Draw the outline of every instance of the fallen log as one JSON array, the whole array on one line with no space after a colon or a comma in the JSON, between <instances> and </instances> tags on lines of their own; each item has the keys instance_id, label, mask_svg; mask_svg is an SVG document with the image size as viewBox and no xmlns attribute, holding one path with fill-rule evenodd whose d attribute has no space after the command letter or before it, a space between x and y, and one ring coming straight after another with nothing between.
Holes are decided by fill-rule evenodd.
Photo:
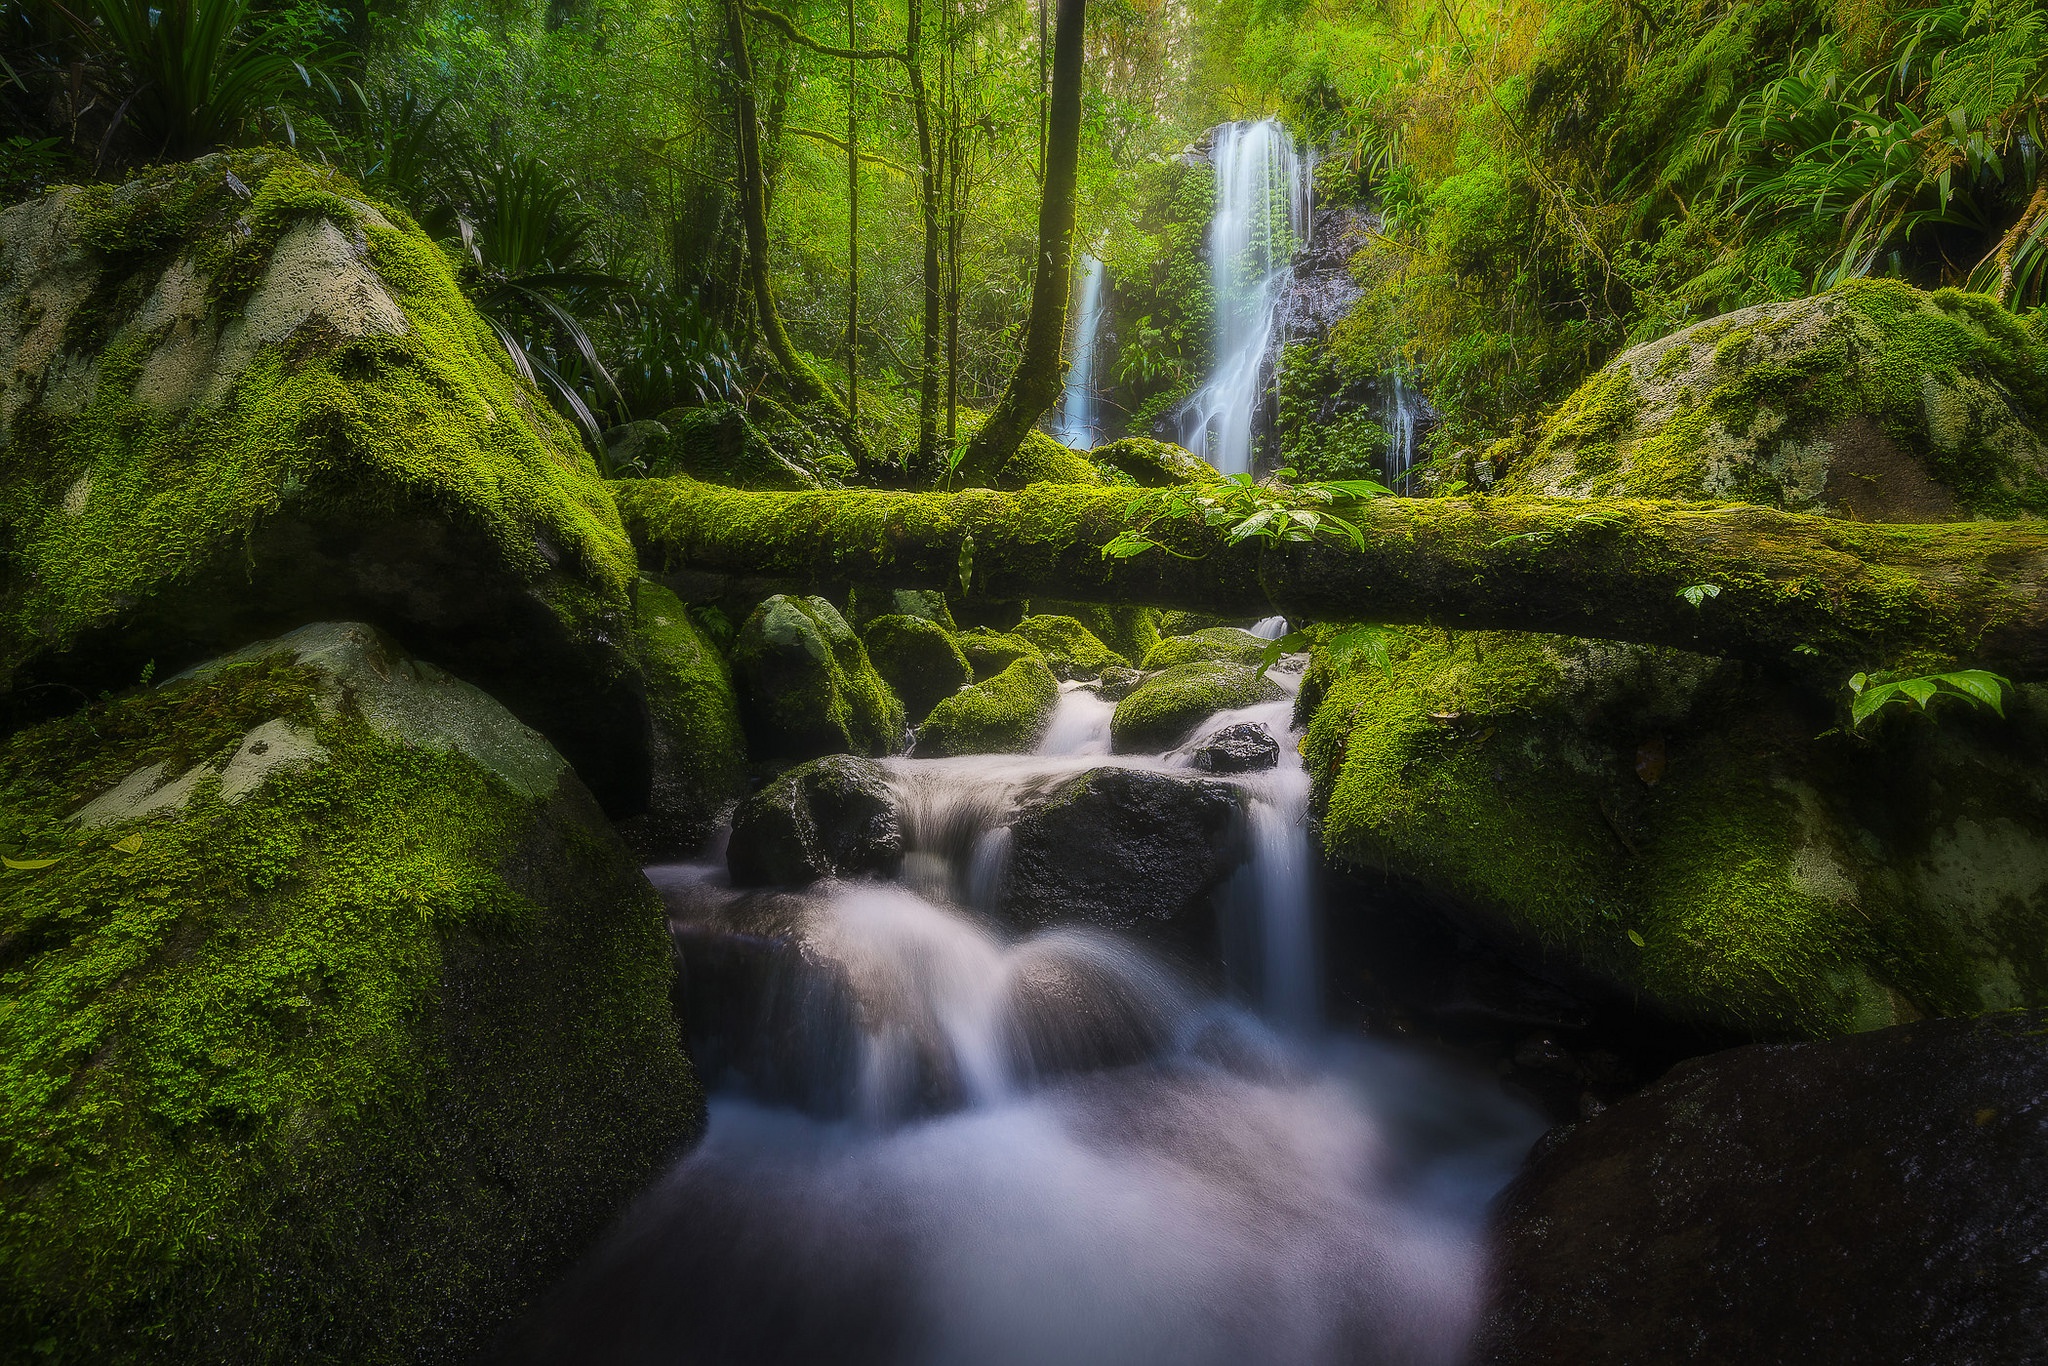
<instances>
[{"instance_id":1,"label":"fallen log","mask_svg":"<svg viewBox=\"0 0 2048 1366\"><path fill-rule=\"evenodd\" d=\"M1329 536L1315 542L1227 541L1226 529L1188 516L1149 528L1161 546L1129 558L1105 558L1102 549L1130 525L1133 490L1041 484L1016 493L748 492L676 479L616 483L619 510L647 568L762 577L815 586L849 583L964 590L998 599L1040 597L1153 605L1236 615L1531 631L1665 645L1838 677L1857 669L1978 666L2021 679L2048 679L2048 521L1865 524L1746 505L1507 497L1376 500L1345 512L1363 532L1363 547Z\"/></svg>"}]
</instances>

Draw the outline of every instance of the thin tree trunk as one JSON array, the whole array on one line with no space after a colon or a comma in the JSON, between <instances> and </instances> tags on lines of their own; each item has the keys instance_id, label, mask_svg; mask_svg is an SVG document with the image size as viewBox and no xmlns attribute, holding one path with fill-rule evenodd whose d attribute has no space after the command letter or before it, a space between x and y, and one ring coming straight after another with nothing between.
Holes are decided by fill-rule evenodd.
<instances>
[{"instance_id":1,"label":"thin tree trunk","mask_svg":"<svg viewBox=\"0 0 2048 1366\"><path fill-rule=\"evenodd\" d=\"M1777 665L1837 689L1851 673L1901 662L1975 664L2023 681L2048 680L2048 522L1963 522L1905 526L1859 523L1748 506L1534 498L1380 499L1356 513L1365 544L1227 542L1228 527L1184 521L1156 535L1172 549L1112 559L1101 552L1128 525L1130 490L1041 484L1017 493L748 492L672 479L622 481L614 487L621 515L648 569L709 572L809 586L850 582L927 589L953 588L970 572L973 592L997 599L1046 598L1153 605L1248 617L1280 613L1307 620L1425 623L1454 628L1521 630L1664 645ZM1703 583L1720 589L1694 606L1681 590ZM1589 522L1588 507L1610 508L1612 516Z\"/></svg>"},{"instance_id":2,"label":"thin tree trunk","mask_svg":"<svg viewBox=\"0 0 2048 1366\"><path fill-rule=\"evenodd\" d=\"M960 92L958 72L957 33L948 7L948 111L947 201L946 372L946 450L949 463L958 451L959 357L960 250L961 234L959 195L964 149L964 130L960 112Z\"/></svg>"},{"instance_id":3,"label":"thin tree trunk","mask_svg":"<svg viewBox=\"0 0 2048 1366\"><path fill-rule=\"evenodd\" d=\"M849 281L846 340L847 352L847 409L849 423L857 423L858 412L859 222L859 169L857 109L858 62L850 58L847 63L847 166L849 209L848 233ZM847 0L847 44L849 49L856 47L855 0Z\"/></svg>"},{"instance_id":4,"label":"thin tree trunk","mask_svg":"<svg viewBox=\"0 0 2048 1366\"><path fill-rule=\"evenodd\" d=\"M1071 281L1071 250L1075 222L1086 0L1058 0L1048 115L1047 161L1040 205L1037 258L1030 309L1019 363L986 423L974 437L961 467L969 480L989 481L1058 397L1062 380L1062 351Z\"/></svg>"},{"instance_id":5,"label":"thin tree trunk","mask_svg":"<svg viewBox=\"0 0 2048 1366\"><path fill-rule=\"evenodd\" d=\"M905 51L922 172L920 190L923 227L923 293L921 349L922 367L919 378L919 434L915 468L925 472L936 468L937 410L941 305L939 218L941 169L936 159L929 97L921 65L921 0L909 0Z\"/></svg>"}]
</instances>

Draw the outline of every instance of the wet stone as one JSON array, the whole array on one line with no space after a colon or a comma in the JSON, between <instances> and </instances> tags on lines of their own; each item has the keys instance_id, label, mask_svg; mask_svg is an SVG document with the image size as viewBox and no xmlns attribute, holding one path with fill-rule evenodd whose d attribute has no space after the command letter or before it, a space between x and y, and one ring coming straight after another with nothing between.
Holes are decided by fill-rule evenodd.
<instances>
[{"instance_id":1,"label":"wet stone","mask_svg":"<svg viewBox=\"0 0 2048 1366\"><path fill-rule=\"evenodd\" d=\"M1245 722L1222 729L1194 749L1193 760L1195 768L1208 773L1231 774L1255 771L1276 767L1279 761L1279 743L1264 724Z\"/></svg>"}]
</instances>

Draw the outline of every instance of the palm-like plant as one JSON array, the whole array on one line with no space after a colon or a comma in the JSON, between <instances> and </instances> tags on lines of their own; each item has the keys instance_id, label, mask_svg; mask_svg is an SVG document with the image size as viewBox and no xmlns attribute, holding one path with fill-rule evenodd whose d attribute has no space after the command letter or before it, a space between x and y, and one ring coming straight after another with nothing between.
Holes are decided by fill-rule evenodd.
<instances>
[{"instance_id":1,"label":"palm-like plant","mask_svg":"<svg viewBox=\"0 0 2048 1366\"><path fill-rule=\"evenodd\" d=\"M622 327L615 377L629 414L650 415L674 407L734 400L740 396L740 368L735 343L706 308L695 289L680 290L649 274L640 279Z\"/></svg>"},{"instance_id":2,"label":"palm-like plant","mask_svg":"<svg viewBox=\"0 0 2048 1366\"><path fill-rule=\"evenodd\" d=\"M331 48L296 56L249 40L244 31L251 17L251 0L84 0L83 15L65 11L85 42L117 71L116 79L128 88L116 123L126 122L157 155L181 158L229 143L260 117L275 112L289 140L295 137L284 101L296 89L312 89L317 78L337 99L340 93L324 70L331 58Z\"/></svg>"}]
</instances>

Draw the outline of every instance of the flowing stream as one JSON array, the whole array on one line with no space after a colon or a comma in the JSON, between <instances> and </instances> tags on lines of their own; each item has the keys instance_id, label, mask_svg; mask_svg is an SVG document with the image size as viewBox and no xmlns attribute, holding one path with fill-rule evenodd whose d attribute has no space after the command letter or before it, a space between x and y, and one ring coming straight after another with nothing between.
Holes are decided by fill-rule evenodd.
<instances>
[{"instance_id":1,"label":"flowing stream","mask_svg":"<svg viewBox=\"0 0 2048 1366\"><path fill-rule=\"evenodd\" d=\"M1179 411L1181 444L1226 474L1252 471L1253 423L1267 384L1267 365L1274 348L1280 308L1291 274L1290 260L1308 232L1310 208L1308 167L1287 131L1275 120L1225 124L1216 130L1210 156L1215 170L1215 205L1207 236L1216 322L1214 367L1204 384Z\"/></svg>"},{"instance_id":2,"label":"flowing stream","mask_svg":"<svg viewBox=\"0 0 2048 1366\"><path fill-rule=\"evenodd\" d=\"M1059 440L1072 449L1087 450L1098 444L1101 433L1095 371L1098 337L1104 306L1105 264L1092 253L1084 253L1080 260L1081 269L1074 312L1075 322L1057 432Z\"/></svg>"},{"instance_id":3,"label":"flowing stream","mask_svg":"<svg viewBox=\"0 0 2048 1366\"><path fill-rule=\"evenodd\" d=\"M689 993L715 982L747 984L726 1028L690 1036L703 1075L726 1078L711 1100L709 1130L556 1294L520 1345L529 1360L601 1363L830 1362L1009 1364L1455 1363L1463 1358L1485 1282L1484 1211L1542 1125L1490 1081L1404 1048L1326 1034L1321 1024L1315 869L1303 818L1309 792L1286 699L1211 716L1175 751L1110 756L1108 702L1069 684L1036 754L884 761L905 834L906 860L897 881L827 882L796 892L738 892L708 863L649 869L670 904ZM1252 947L1210 979L1186 973L1125 936L1064 924L1019 937L998 922L1011 823L1064 781L1109 766L1195 779L1191 757L1205 737L1242 723L1263 724L1280 743L1279 766L1226 778L1242 796L1244 861L1216 898L1222 944Z\"/></svg>"}]
</instances>

